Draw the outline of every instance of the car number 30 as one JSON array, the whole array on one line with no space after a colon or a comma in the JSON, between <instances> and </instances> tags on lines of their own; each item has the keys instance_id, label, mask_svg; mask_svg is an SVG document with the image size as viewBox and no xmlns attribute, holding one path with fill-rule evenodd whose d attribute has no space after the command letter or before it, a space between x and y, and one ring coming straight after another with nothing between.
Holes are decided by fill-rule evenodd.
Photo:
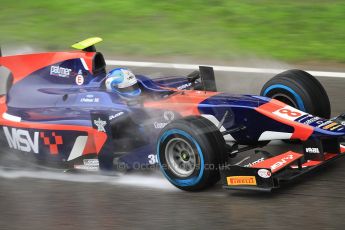
<instances>
[{"instance_id":1,"label":"car number 30","mask_svg":"<svg viewBox=\"0 0 345 230\"><path fill-rule=\"evenodd\" d=\"M152 154L148 155L148 163L151 165L159 163L158 162L157 155L155 154Z\"/></svg>"}]
</instances>

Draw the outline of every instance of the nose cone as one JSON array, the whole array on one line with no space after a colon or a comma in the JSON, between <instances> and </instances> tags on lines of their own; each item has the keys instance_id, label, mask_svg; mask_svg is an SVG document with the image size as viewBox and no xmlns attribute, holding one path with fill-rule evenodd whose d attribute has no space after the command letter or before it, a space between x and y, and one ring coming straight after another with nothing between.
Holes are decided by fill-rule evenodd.
<instances>
[{"instance_id":1,"label":"nose cone","mask_svg":"<svg viewBox=\"0 0 345 230\"><path fill-rule=\"evenodd\" d=\"M260 113L275 120L293 127L294 131L293 139L307 140L311 136L328 137L330 138L335 136L338 137L345 136L345 127L337 122L321 118L304 112L296 109L281 102L273 99L267 103L258 107L256 110Z\"/></svg>"}]
</instances>

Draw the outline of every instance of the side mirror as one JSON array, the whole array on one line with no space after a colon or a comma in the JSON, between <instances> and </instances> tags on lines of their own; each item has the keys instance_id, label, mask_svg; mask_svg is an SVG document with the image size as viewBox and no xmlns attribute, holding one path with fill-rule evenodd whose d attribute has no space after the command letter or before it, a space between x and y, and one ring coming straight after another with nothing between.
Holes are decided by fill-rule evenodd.
<instances>
[{"instance_id":1,"label":"side mirror","mask_svg":"<svg viewBox=\"0 0 345 230\"><path fill-rule=\"evenodd\" d=\"M200 78L200 72L197 70L196 70L191 73L187 75L187 78L189 82L193 83L198 79Z\"/></svg>"}]
</instances>

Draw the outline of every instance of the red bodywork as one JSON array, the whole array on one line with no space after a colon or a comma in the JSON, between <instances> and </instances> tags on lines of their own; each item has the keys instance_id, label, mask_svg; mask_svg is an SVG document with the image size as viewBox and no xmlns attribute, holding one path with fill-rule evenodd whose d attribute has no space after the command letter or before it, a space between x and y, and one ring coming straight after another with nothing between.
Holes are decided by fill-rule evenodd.
<instances>
[{"instance_id":1,"label":"red bodywork","mask_svg":"<svg viewBox=\"0 0 345 230\"><path fill-rule=\"evenodd\" d=\"M52 64L71 59L82 58L84 59L87 66L91 73L93 69L92 61L95 54L94 52L72 51L70 52L60 52L42 53L21 55L9 56L4 57L0 57L0 66L4 66L10 70L12 74L14 79L14 83L15 83L26 77L37 70ZM20 63L20 65L17 64Z\"/></svg>"}]
</instances>

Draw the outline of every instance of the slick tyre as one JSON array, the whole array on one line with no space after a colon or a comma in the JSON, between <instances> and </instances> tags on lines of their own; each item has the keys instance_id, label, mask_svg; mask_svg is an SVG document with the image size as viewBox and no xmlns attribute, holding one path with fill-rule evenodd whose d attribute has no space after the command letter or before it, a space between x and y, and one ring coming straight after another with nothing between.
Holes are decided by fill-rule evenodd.
<instances>
[{"instance_id":1,"label":"slick tyre","mask_svg":"<svg viewBox=\"0 0 345 230\"><path fill-rule=\"evenodd\" d=\"M168 180L175 186L183 190L190 191L197 191L205 189L215 184L220 179L219 170L219 165L225 162L226 151L224 138L215 125L205 118L201 117L192 116L173 121L163 128L159 136L157 144L157 154L158 162L163 173Z\"/></svg>"},{"instance_id":2,"label":"slick tyre","mask_svg":"<svg viewBox=\"0 0 345 230\"><path fill-rule=\"evenodd\" d=\"M319 81L315 77L310 74L306 72L301 70L294 69L292 70L288 70L277 75L268 81L263 87L261 91L260 95L267 97L276 99L285 103L300 110L311 114L317 116L324 118L329 119L331 115L331 110L329 98L325 90Z\"/></svg>"}]
</instances>

